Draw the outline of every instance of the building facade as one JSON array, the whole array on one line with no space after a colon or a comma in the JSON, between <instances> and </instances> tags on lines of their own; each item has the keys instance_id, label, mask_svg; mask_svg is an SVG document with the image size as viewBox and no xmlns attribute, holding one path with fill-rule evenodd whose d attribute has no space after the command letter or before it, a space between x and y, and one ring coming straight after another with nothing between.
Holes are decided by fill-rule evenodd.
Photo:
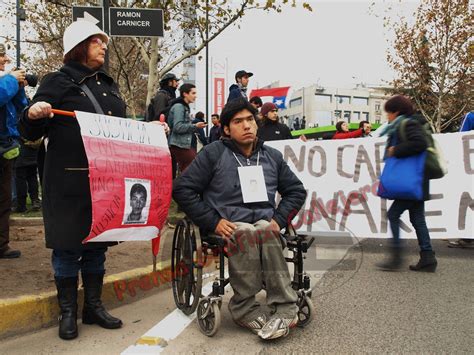
<instances>
[{"instance_id":1,"label":"building facade","mask_svg":"<svg viewBox=\"0 0 474 355\"><path fill-rule=\"evenodd\" d=\"M389 98L384 88L359 86L354 89L330 88L314 85L302 88L293 92L287 102L287 109L280 111L279 116L285 118L290 128L299 129L304 118L305 128L333 125L342 120L351 123L356 123L364 120L375 123L382 123L386 121L386 115L383 110L384 104Z\"/></svg>"}]
</instances>

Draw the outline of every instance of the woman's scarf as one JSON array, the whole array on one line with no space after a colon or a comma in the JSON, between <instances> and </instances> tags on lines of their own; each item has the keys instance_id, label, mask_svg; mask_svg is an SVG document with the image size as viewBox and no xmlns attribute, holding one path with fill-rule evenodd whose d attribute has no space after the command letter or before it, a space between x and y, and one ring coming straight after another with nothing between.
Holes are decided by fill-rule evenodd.
<instances>
[{"instance_id":1,"label":"woman's scarf","mask_svg":"<svg viewBox=\"0 0 474 355\"><path fill-rule=\"evenodd\" d=\"M401 116L397 116L395 120L394 120L384 127L380 133L380 137L383 136L388 135L386 136L391 137L396 130L397 130L399 125L403 120L407 118L407 116L403 115L399 115Z\"/></svg>"}]
</instances>

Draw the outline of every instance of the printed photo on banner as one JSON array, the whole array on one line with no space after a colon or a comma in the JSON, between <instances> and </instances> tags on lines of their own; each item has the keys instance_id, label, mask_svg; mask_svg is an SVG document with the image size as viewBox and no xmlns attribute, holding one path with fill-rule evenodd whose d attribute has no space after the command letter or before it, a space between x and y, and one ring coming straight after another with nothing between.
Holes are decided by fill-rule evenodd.
<instances>
[{"instance_id":1,"label":"printed photo on banner","mask_svg":"<svg viewBox=\"0 0 474 355\"><path fill-rule=\"evenodd\" d=\"M122 224L124 225L139 224L147 224L151 198L151 184L150 180L140 179L125 178L125 206Z\"/></svg>"}]
</instances>

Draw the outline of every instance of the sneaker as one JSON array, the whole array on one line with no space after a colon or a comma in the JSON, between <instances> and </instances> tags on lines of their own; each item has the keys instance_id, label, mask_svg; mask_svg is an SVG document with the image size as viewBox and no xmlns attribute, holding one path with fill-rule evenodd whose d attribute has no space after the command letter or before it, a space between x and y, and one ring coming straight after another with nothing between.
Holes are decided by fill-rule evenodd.
<instances>
[{"instance_id":1,"label":"sneaker","mask_svg":"<svg viewBox=\"0 0 474 355\"><path fill-rule=\"evenodd\" d=\"M11 259L18 258L21 256L21 252L18 250L14 250L8 247L4 252L0 253L0 259Z\"/></svg>"},{"instance_id":2,"label":"sneaker","mask_svg":"<svg viewBox=\"0 0 474 355\"><path fill-rule=\"evenodd\" d=\"M448 243L448 247L451 248L474 248L474 240L466 239L460 239L456 241L451 241Z\"/></svg>"},{"instance_id":3,"label":"sneaker","mask_svg":"<svg viewBox=\"0 0 474 355\"><path fill-rule=\"evenodd\" d=\"M39 200L34 200L32 203L32 210L35 211L39 211L41 209L42 205L41 201Z\"/></svg>"},{"instance_id":4,"label":"sneaker","mask_svg":"<svg viewBox=\"0 0 474 355\"><path fill-rule=\"evenodd\" d=\"M287 336L292 328L296 327L298 322L298 317L296 314L294 318L275 317L271 319L263 327L258 333L259 337L265 340L269 340Z\"/></svg>"},{"instance_id":5,"label":"sneaker","mask_svg":"<svg viewBox=\"0 0 474 355\"><path fill-rule=\"evenodd\" d=\"M252 320L248 321L235 321L238 325L245 328L250 329L253 333L258 334L267 322L268 320L265 314L263 314Z\"/></svg>"}]
</instances>

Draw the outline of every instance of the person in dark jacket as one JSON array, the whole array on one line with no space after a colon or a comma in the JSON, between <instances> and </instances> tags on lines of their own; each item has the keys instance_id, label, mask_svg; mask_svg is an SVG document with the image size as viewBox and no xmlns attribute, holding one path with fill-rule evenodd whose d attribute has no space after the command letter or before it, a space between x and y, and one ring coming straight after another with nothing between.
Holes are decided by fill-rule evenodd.
<instances>
[{"instance_id":1,"label":"person in dark jacket","mask_svg":"<svg viewBox=\"0 0 474 355\"><path fill-rule=\"evenodd\" d=\"M249 82L249 78L253 76L253 73L243 70L239 70L235 75L236 84L234 84L229 87L229 95L227 101L228 102L232 100L237 99L243 98L248 101L247 91L247 87Z\"/></svg>"},{"instance_id":2,"label":"person in dark jacket","mask_svg":"<svg viewBox=\"0 0 474 355\"><path fill-rule=\"evenodd\" d=\"M349 126L347 122L343 121L339 121L336 125L336 132L332 138L333 139L345 139L361 137L363 134L363 130L364 129L360 128L354 131L349 131Z\"/></svg>"},{"instance_id":3,"label":"person in dark jacket","mask_svg":"<svg viewBox=\"0 0 474 355\"><path fill-rule=\"evenodd\" d=\"M209 135L209 143L211 143L220 139L221 135L221 130L220 119L219 114L212 114L211 117L213 126L210 130Z\"/></svg>"},{"instance_id":4,"label":"person in dark jacket","mask_svg":"<svg viewBox=\"0 0 474 355\"><path fill-rule=\"evenodd\" d=\"M14 212L21 213L27 210L26 205L27 195L29 195L32 203L32 210L39 210L41 207L41 202L39 199L38 172L38 166L37 161L39 148L42 140L41 138L34 142L23 140L25 139L20 139L20 144L21 144L19 157L15 160L15 179L17 194L17 204Z\"/></svg>"},{"instance_id":5,"label":"person in dark jacket","mask_svg":"<svg viewBox=\"0 0 474 355\"><path fill-rule=\"evenodd\" d=\"M200 142L202 146L208 145L208 141L203 128L198 128L197 133L193 135L191 145L193 149L197 152L197 147L198 143L197 140L199 139ZM206 123L204 119L205 116L203 112L200 111L195 114L195 117L192 121L193 124L196 124L200 122L205 123Z\"/></svg>"},{"instance_id":6,"label":"person in dark jacket","mask_svg":"<svg viewBox=\"0 0 474 355\"><path fill-rule=\"evenodd\" d=\"M423 200L403 200L395 199L387 214L392 234L392 245L390 249L390 254L389 259L377 265L384 270L397 270L401 268L403 263L403 253L400 241L400 217L405 210L409 210L410 221L415 230L420 250L420 258L417 264L410 265L409 269L413 271L422 271L435 272L437 265L437 261L431 245L430 237L425 218L425 200L429 200L429 180L425 178L423 184ZM414 109L412 103L407 97L400 95L396 95L389 99L385 104L384 108L387 113L389 123L380 136L387 135L386 156L391 157L403 158L421 153L427 149L428 145L420 121L423 118L414 119ZM400 125L405 120L407 120L405 127L406 140L402 141L399 133Z\"/></svg>"},{"instance_id":7,"label":"person in dark jacket","mask_svg":"<svg viewBox=\"0 0 474 355\"><path fill-rule=\"evenodd\" d=\"M13 259L21 256L21 251L10 248L9 229L9 222L12 203L12 176L14 159L18 154L18 143L19 133L17 127L17 113L24 109L27 103L24 87L26 85L25 74L25 70L14 70L0 77L0 259ZM5 71L5 65L11 60L6 53L6 49L4 44L0 44L0 72Z\"/></svg>"},{"instance_id":8,"label":"person in dark jacket","mask_svg":"<svg viewBox=\"0 0 474 355\"><path fill-rule=\"evenodd\" d=\"M173 73L166 73L161 79L159 83L160 88L152 99L150 103L150 108L147 113L146 121L157 121L160 119L160 115L166 111L169 111L172 101L176 99L176 91L178 87L180 79Z\"/></svg>"},{"instance_id":9,"label":"person in dark jacket","mask_svg":"<svg viewBox=\"0 0 474 355\"><path fill-rule=\"evenodd\" d=\"M289 139L293 139L290 129L284 124L279 122L278 115L278 109L276 105L270 102L264 103L261 109L262 119L260 122L257 134L259 138L265 141L282 140Z\"/></svg>"},{"instance_id":10,"label":"person in dark jacket","mask_svg":"<svg viewBox=\"0 0 474 355\"><path fill-rule=\"evenodd\" d=\"M28 140L34 140L47 135L46 153L44 165L43 188L43 214L47 247L53 249L52 260L61 314L60 316L59 335L62 339L72 339L78 336L77 319L77 298L78 274L81 270L84 292L84 305L82 319L83 324L97 324L104 328L113 329L122 327L121 320L111 316L105 309L101 301L105 256L108 244L100 243L81 243L89 234L92 222L92 207L88 173L88 162L84 147L78 122L75 118L52 114L52 108L68 111L78 110L88 112L96 112L94 105L85 92L88 88L106 115L126 117L126 106L113 79L104 71L103 67L109 37L95 25L87 21L76 21L67 27L64 33L64 66L58 71L48 74L44 77L31 105L23 114L20 121L21 134Z\"/></svg>"},{"instance_id":11,"label":"person in dark jacket","mask_svg":"<svg viewBox=\"0 0 474 355\"><path fill-rule=\"evenodd\" d=\"M220 115L224 138L205 147L185 172L174 181L173 197L183 211L206 233L214 233L226 240L228 251L230 282L235 294L229 302L229 309L234 320L238 324L251 330L264 339L286 336L291 328L297 324L297 296L291 285L290 277L280 243L280 230L291 222L291 218L302 206L306 197L306 192L302 183L289 168L280 152L273 148L263 145L263 141L256 137L257 127L255 120L256 111L247 100L241 99L228 102ZM273 314L271 319L254 297L262 288L264 284L266 289L267 303ZM282 198L277 206L275 199L278 192Z\"/></svg>"}]
</instances>

